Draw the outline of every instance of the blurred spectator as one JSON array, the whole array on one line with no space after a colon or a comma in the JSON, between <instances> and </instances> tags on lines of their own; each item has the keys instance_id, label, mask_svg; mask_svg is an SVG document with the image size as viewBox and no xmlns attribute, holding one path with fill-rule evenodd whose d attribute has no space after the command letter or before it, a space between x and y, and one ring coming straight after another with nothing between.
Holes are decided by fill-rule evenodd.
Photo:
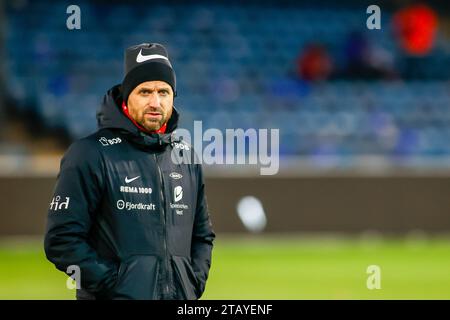
<instances>
[{"instance_id":1,"label":"blurred spectator","mask_svg":"<svg viewBox=\"0 0 450 320\"><path fill-rule=\"evenodd\" d=\"M426 56L430 54L434 46L436 33L438 25L438 17L434 10L425 4L414 4L400 10L393 16L393 23L394 33L399 45L403 51L404 55L404 66L403 75L406 79L425 78L427 73L426 71L427 65Z\"/></svg>"},{"instance_id":2,"label":"blurred spectator","mask_svg":"<svg viewBox=\"0 0 450 320\"><path fill-rule=\"evenodd\" d=\"M48 92L49 92L56 96L63 96L69 93L70 89L69 82L67 75L63 74L58 74L49 78L48 83L48 88L47 86Z\"/></svg>"},{"instance_id":3,"label":"blurred spectator","mask_svg":"<svg viewBox=\"0 0 450 320\"><path fill-rule=\"evenodd\" d=\"M393 21L395 34L402 49L408 54L414 56L423 56L428 54L432 49L434 44L436 32L438 24L438 18L434 10L425 4L415 4L399 10L394 16Z\"/></svg>"},{"instance_id":4,"label":"blurred spectator","mask_svg":"<svg viewBox=\"0 0 450 320\"><path fill-rule=\"evenodd\" d=\"M344 77L352 79L363 79L367 80L372 79L389 79L395 77L395 73L393 65L393 58L391 53L383 48L372 45L364 34L358 31L354 31L349 34L346 40L344 47L344 52L346 60L346 68L344 71Z\"/></svg>"},{"instance_id":5,"label":"blurred spectator","mask_svg":"<svg viewBox=\"0 0 450 320\"><path fill-rule=\"evenodd\" d=\"M311 44L306 47L304 52L300 55L297 61L297 67L298 73L301 78L306 81L320 81L327 80L330 76L333 70L333 64L331 58L326 49L323 45L319 44Z\"/></svg>"}]
</instances>

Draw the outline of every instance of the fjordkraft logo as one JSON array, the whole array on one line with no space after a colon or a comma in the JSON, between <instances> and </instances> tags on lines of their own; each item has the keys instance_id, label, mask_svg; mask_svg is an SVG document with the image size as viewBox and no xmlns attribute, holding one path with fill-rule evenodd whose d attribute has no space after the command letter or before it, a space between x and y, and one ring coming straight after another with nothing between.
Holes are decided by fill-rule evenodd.
<instances>
[{"instance_id":1,"label":"fjordkraft logo","mask_svg":"<svg viewBox=\"0 0 450 320\"><path fill-rule=\"evenodd\" d=\"M133 203L128 201L126 202L123 200L118 200L116 204L117 208L117 209L122 210L131 211L129 210L149 211L154 211L157 209L156 208L155 204L151 203Z\"/></svg>"}]
</instances>

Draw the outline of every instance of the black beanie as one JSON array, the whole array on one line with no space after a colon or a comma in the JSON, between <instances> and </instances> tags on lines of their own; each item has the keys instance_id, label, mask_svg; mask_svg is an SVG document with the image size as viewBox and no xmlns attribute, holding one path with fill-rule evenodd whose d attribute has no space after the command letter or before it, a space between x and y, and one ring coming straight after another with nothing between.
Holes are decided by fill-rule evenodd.
<instances>
[{"instance_id":1,"label":"black beanie","mask_svg":"<svg viewBox=\"0 0 450 320\"><path fill-rule=\"evenodd\" d=\"M176 78L175 73L169 60L167 51L163 45L156 43L144 43L127 48L125 52L125 76L122 83L122 92L123 100L127 103L129 95L135 87L144 82L157 80L166 82L171 86L175 97L176 95Z\"/></svg>"}]
</instances>

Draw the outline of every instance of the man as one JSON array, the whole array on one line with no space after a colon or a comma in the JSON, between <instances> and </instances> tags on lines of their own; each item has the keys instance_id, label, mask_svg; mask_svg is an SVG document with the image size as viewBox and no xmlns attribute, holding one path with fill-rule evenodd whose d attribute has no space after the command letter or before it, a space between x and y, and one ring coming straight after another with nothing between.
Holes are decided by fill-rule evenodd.
<instances>
[{"instance_id":1,"label":"man","mask_svg":"<svg viewBox=\"0 0 450 320\"><path fill-rule=\"evenodd\" d=\"M173 104L176 93L176 78L166 50L161 44L141 44L127 49L125 53L125 76L123 82L109 90L97 115L99 131L72 144L62 159L60 172L48 213L48 224L45 239L45 250L47 258L60 270L70 274L75 266L80 270L80 287L77 291L77 299L199 299L203 293L210 268L213 243L215 235L211 227L205 193L205 188L201 165L194 164L192 148L174 136L173 132L177 125L179 115Z\"/></svg>"}]
</instances>

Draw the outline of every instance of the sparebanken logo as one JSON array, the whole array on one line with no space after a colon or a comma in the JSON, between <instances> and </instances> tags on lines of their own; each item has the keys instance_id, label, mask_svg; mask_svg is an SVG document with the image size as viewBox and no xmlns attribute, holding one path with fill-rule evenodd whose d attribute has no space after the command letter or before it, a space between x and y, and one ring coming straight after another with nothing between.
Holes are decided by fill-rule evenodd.
<instances>
[{"instance_id":1,"label":"sparebanken logo","mask_svg":"<svg viewBox=\"0 0 450 320\"><path fill-rule=\"evenodd\" d=\"M183 191L181 186L178 186L174 188L174 201L177 202L181 200L183 196Z\"/></svg>"},{"instance_id":2,"label":"sparebanken logo","mask_svg":"<svg viewBox=\"0 0 450 320\"><path fill-rule=\"evenodd\" d=\"M181 203L170 203L170 207L171 209L175 209L177 215L183 215L183 210L185 210L189 209L189 206L185 204ZM183 196L183 191L182 186L176 186L174 189L173 193L174 197L174 202L178 202L182 200Z\"/></svg>"}]
</instances>

